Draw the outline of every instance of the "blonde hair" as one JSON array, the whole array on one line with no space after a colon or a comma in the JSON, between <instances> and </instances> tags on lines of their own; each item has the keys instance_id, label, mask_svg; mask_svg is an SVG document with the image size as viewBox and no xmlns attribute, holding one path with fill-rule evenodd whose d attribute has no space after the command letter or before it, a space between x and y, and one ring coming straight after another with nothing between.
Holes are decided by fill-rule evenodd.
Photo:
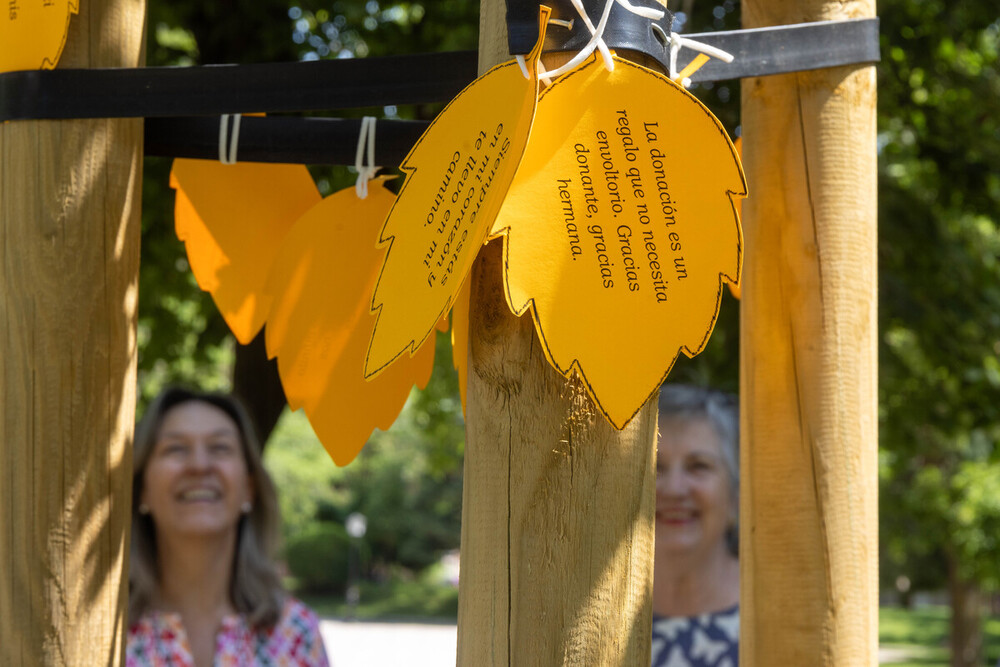
<instances>
[{"instance_id":1,"label":"blonde hair","mask_svg":"<svg viewBox=\"0 0 1000 667\"><path fill-rule=\"evenodd\" d=\"M247 412L235 397L224 394L199 392L180 388L171 388L164 391L150 404L136 430L133 461L132 530L129 577L129 624L136 623L153 604L157 597L160 574L154 522L151 515L138 512L143 490L145 470L155 445L165 415L174 407L187 402L202 402L222 410L234 421L238 429L249 476L254 490L254 503L250 513L240 517L231 579L230 600L237 612L243 615L252 627L269 628L276 624L280 617L285 596L273 559L279 541L280 519L274 487L261 461L259 445Z\"/></svg>"}]
</instances>

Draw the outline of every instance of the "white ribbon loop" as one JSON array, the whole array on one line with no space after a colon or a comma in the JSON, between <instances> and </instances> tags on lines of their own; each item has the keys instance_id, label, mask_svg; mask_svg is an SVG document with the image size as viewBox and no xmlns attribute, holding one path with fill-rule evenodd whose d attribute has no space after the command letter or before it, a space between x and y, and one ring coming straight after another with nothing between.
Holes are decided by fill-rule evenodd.
<instances>
[{"instance_id":1,"label":"white ribbon loop","mask_svg":"<svg viewBox=\"0 0 1000 667\"><path fill-rule=\"evenodd\" d=\"M228 151L226 143L230 114L223 114L220 119L219 142L219 160L222 164L231 165L236 163L237 159L238 143L241 120L241 114L232 114L233 120L232 133L229 139Z\"/></svg>"},{"instance_id":2,"label":"white ribbon loop","mask_svg":"<svg viewBox=\"0 0 1000 667\"><path fill-rule=\"evenodd\" d=\"M368 181L374 177L379 168L374 163L376 117L365 116L362 120L358 143L356 151L355 168L358 172L356 183L356 193L359 198L366 199L368 192ZM367 166L362 163L363 157L367 158Z\"/></svg>"}]
</instances>

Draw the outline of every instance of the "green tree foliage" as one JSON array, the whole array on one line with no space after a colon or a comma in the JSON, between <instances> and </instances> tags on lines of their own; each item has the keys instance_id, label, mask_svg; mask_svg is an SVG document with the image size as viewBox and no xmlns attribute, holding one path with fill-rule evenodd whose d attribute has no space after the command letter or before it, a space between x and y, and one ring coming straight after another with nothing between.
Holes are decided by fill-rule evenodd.
<instances>
[{"instance_id":1,"label":"green tree foliage","mask_svg":"<svg viewBox=\"0 0 1000 667\"><path fill-rule=\"evenodd\" d=\"M1000 462L997 444L1000 439L1000 207L1000 127L994 105L1000 97L1000 24L995 4L983 1L958 3L889 0L881 4L883 60L879 76L880 316L880 462L883 577L908 576L917 584L941 587L950 571L954 595L976 583L995 590L1000 582ZM956 622L953 626L953 664L979 664L975 613L962 620L956 597Z\"/></svg>"},{"instance_id":2,"label":"green tree foliage","mask_svg":"<svg viewBox=\"0 0 1000 667\"><path fill-rule=\"evenodd\" d=\"M275 480L284 523L288 563L293 573L305 580L311 577L293 551L304 549L301 542L311 540L317 524L343 525L348 515L357 511L369 518L364 540L368 571L387 571L396 566L419 571L459 546L462 488L462 457L464 446L464 430L455 371L451 366L450 344L446 336L438 335L434 374L425 391L415 390L392 430L376 433L354 462L343 468L336 468L316 439L302 413L286 414L264 459Z\"/></svg>"},{"instance_id":3,"label":"green tree foliage","mask_svg":"<svg viewBox=\"0 0 1000 667\"><path fill-rule=\"evenodd\" d=\"M285 556L288 567L296 581L299 591L306 591L314 593L344 593L349 577L350 539L341 525L329 522L313 522L290 537L286 545Z\"/></svg>"},{"instance_id":4,"label":"green tree foliage","mask_svg":"<svg viewBox=\"0 0 1000 667\"><path fill-rule=\"evenodd\" d=\"M963 575L996 586L1000 572L996 535L984 535L985 522L998 520L997 493L997 443L1000 437L1000 200L1000 121L993 107L1000 96L1000 23L993 3L908 2L897 0L882 4L883 60L879 77L881 366L882 502L887 556L899 560L912 551L948 550L960 562Z\"/></svg>"}]
</instances>

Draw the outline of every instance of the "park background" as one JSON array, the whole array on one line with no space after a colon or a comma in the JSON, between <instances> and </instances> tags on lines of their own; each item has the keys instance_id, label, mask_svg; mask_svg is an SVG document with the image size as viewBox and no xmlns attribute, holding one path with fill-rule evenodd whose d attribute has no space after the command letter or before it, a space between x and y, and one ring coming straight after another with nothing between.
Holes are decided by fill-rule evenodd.
<instances>
[{"instance_id":1,"label":"park background","mask_svg":"<svg viewBox=\"0 0 1000 667\"><path fill-rule=\"evenodd\" d=\"M878 68L879 246L879 429L881 641L891 659L912 665L994 665L1000 657L1000 177L1000 11L993 1L885 0L879 3L882 61ZM345 468L334 467L301 413L288 413L273 364L264 356L262 336L248 346L237 346L207 294L198 289L173 230L173 191L168 187L169 159L145 159L139 325L139 411L160 388L172 382L238 392L250 405L266 440L265 461L277 484L285 526L283 555L291 585L326 617L378 619L455 619L457 609L455 556L459 544L464 426L447 335L438 336L434 375L425 391L414 391L392 430L376 433L355 462ZM404 2L369 0L153 0L148 7L147 62L150 66L356 58L477 48L479 0ZM679 359L670 379L737 390L739 302L727 295L710 345L697 359ZM737 0L672 0L680 33L739 29ZM739 135L739 80L693 87L734 136ZM341 115L431 119L440 104L352 110ZM353 184L355 174L345 167L310 168L323 196ZM343 526L353 512L368 517L364 537L351 538ZM349 588L359 594L358 604L349 603Z\"/></svg>"}]
</instances>

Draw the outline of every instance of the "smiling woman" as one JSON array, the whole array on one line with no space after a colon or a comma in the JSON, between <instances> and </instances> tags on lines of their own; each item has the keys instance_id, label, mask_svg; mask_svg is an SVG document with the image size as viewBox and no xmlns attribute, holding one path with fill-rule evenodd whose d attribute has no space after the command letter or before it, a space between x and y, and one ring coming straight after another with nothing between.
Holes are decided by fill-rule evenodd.
<instances>
[{"instance_id":1,"label":"smiling woman","mask_svg":"<svg viewBox=\"0 0 1000 667\"><path fill-rule=\"evenodd\" d=\"M251 422L240 404L230 396L169 388L152 403L137 430L134 456L132 542L130 567L129 630L126 665L135 667L171 664L182 667L221 664L282 664L308 666L327 664L315 614L283 591L272 558L278 535L278 511L273 485L262 465Z\"/></svg>"},{"instance_id":2,"label":"smiling woman","mask_svg":"<svg viewBox=\"0 0 1000 667\"><path fill-rule=\"evenodd\" d=\"M735 397L711 389L669 384L662 389L659 402L659 433L657 461L652 663L654 667L736 667L738 657L739 564L737 559L738 439L737 403Z\"/></svg>"}]
</instances>

